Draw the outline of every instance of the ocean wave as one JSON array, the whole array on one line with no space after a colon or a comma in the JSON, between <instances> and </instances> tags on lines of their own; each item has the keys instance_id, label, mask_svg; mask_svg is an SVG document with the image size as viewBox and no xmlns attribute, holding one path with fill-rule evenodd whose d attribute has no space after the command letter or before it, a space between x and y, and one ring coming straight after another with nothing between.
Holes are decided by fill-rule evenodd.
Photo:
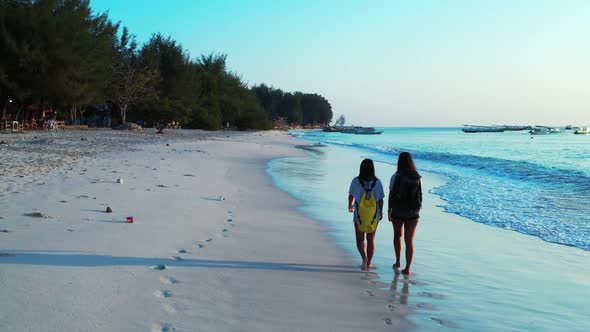
<instances>
[{"instance_id":1,"label":"ocean wave","mask_svg":"<svg viewBox=\"0 0 590 332\"><path fill-rule=\"evenodd\" d=\"M590 250L590 195L587 194L590 189L590 177L581 171L546 166L533 162L441 152L435 152L416 149L408 150L401 147L357 143L327 139L323 137L322 141L328 144L357 149L364 152L369 152L374 160L395 165L397 161L397 155L402 151L409 151L413 155L421 170L446 176L449 180L447 184L434 190L446 203L444 210L484 224L535 236L546 241Z\"/></svg>"}]
</instances>

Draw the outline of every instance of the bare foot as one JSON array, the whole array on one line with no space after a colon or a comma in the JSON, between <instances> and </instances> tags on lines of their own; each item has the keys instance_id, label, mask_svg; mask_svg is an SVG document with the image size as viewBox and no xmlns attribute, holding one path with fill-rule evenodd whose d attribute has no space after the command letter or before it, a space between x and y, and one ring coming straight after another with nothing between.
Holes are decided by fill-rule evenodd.
<instances>
[{"instance_id":1,"label":"bare foot","mask_svg":"<svg viewBox=\"0 0 590 332\"><path fill-rule=\"evenodd\" d=\"M400 264L399 263L395 263L393 266L393 270L397 273L399 273L400 268Z\"/></svg>"},{"instance_id":2,"label":"bare foot","mask_svg":"<svg viewBox=\"0 0 590 332\"><path fill-rule=\"evenodd\" d=\"M361 267L362 272L363 271L367 271L368 270L367 266L367 262L363 260Z\"/></svg>"},{"instance_id":3,"label":"bare foot","mask_svg":"<svg viewBox=\"0 0 590 332\"><path fill-rule=\"evenodd\" d=\"M407 276L411 275L410 270L409 268L406 268L402 270L401 273Z\"/></svg>"}]
</instances>

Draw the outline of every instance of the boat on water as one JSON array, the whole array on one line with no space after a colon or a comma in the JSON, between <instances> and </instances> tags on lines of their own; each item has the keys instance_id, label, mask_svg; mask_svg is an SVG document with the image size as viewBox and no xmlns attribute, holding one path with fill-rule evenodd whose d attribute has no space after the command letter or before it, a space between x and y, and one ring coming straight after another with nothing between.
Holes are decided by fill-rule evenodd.
<instances>
[{"instance_id":1,"label":"boat on water","mask_svg":"<svg viewBox=\"0 0 590 332\"><path fill-rule=\"evenodd\" d=\"M324 127L323 130L325 132L340 132L342 131L342 127L332 126L327 126L329 127Z\"/></svg>"},{"instance_id":2,"label":"boat on water","mask_svg":"<svg viewBox=\"0 0 590 332\"><path fill-rule=\"evenodd\" d=\"M492 126L472 125L465 125L462 129L463 132L468 133L489 132L504 132L505 130L504 126Z\"/></svg>"},{"instance_id":3,"label":"boat on water","mask_svg":"<svg viewBox=\"0 0 590 332\"><path fill-rule=\"evenodd\" d=\"M574 132L574 134L590 134L590 127L578 127Z\"/></svg>"},{"instance_id":4,"label":"boat on water","mask_svg":"<svg viewBox=\"0 0 590 332\"><path fill-rule=\"evenodd\" d=\"M366 135L378 135L382 133L382 131L379 131L372 127L352 126L344 126L346 127L342 127L341 133L351 134Z\"/></svg>"},{"instance_id":5,"label":"boat on water","mask_svg":"<svg viewBox=\"0 0 590 332\"><path fill-rule=\"evenodd\" d=\"M559 128L550 127L542 126L535 126L528 132L532 135L538 135L553 134L557 134L562 133L561 129Z\"/></svg>"},{"instance_id":6,"label":"boat on water","mask_svg":"<svg viewBox=\"0 0 590 332\"><path fill-rule=\"evenodd\" d=\"M572 130L573 128L573 126L571 125L566 125L565 128L565 130Z\"/></svg>"},{"instance_id":7,"label":"boat on water","mask_svg":"<svg viewBox=\"0 0 590 332\"><path fill-rule=\"evenodd\" d=\"M353 134L357 131L356 130L357 127L353 126L343 126L341 132L344 133Z\"/></svg>"},{"instance_id":8,"label":"boat on water","mask_svg":"<svg viewBox=\"0 0 590 332\"><path fill-rule=\"evenodd\" d=\"M527 126L511 125L504 125L499 127L503 127L505 131L518 131L531 130L532 128L531 126Z\"/></svg>"},{"instance_id":9,"label":"boat on water","mask_svg":"<svg viewBox=\"0 0 590 332\"><path fill-rule=\"evenodd\" d=\"M375 128L371 127L357 127L354 133L358 135L378 135L382 133L382 131L375 130Z\"/></svg>"}]
</instances>

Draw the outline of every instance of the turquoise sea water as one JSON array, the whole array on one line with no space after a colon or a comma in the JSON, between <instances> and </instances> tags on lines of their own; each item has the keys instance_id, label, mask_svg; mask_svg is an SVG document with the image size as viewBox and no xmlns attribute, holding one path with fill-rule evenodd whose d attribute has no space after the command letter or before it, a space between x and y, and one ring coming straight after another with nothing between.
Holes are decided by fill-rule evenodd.
<instances>
[{"instance_id":1,"label":"turquoise sea water","mask_svg":"<svg viewBox=\"0 0 590 332\"><path fill-rule=\"evenodd\" d=\"M390 268L393 261L391 229L387 222L382 222L377 235L377 251L375 261L379 278L394 300L415 310L416 314L413 318L423 330L450 328L483 331L513 330L518 331L582 331L590 329L587 313L590 306L590 173L590 136L568 134L533 136L520 132L464 134L455 128L385 128L383 135L369 136L311 131L293 133L305 144L320 142L328 146L309 149L308 157L279 159L270 163L269 172L278 186L304 202L302 209L310 216L325 223L338 243L354 257L358 255L355 248L350 214L346 210L347 189L351 179L356 176L361 159L367 157L375 159L378 176L387 184L400 151L410 151L428 182L423 185L432 193L430 200L448 213L442 220L428 210L423 214L416 238L417 250L413 269L416 274L408 279L394 275Z\"/></svg>"}]
</instances>

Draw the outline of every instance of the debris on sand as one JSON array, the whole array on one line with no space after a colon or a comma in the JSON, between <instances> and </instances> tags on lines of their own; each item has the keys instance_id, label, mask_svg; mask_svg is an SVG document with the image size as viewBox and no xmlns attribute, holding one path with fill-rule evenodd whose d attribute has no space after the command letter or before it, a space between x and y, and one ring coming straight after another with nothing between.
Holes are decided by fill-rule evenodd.
<instances>
[{"instance_id":1,"label":"debris on sand","mask_svg":"<svg viewBox=\"0 0 590 332\"><path fill-rule=\"evenodd\" d=\"M35 218L42 218L46 219L51 218L50 216L44 213L38 212L33 212L29 213L26 213L23 215Z\"/></svg>"},{"instance_id":2,"label":"debris on sand","mask_svg":"<svg viewBox=\"0 0 590 332\"><path fill-rule=\"evenodd\" d=\"M112 213L112 209L108 206L106 208L106 213Z\"/></svg>"}]
</instances>

